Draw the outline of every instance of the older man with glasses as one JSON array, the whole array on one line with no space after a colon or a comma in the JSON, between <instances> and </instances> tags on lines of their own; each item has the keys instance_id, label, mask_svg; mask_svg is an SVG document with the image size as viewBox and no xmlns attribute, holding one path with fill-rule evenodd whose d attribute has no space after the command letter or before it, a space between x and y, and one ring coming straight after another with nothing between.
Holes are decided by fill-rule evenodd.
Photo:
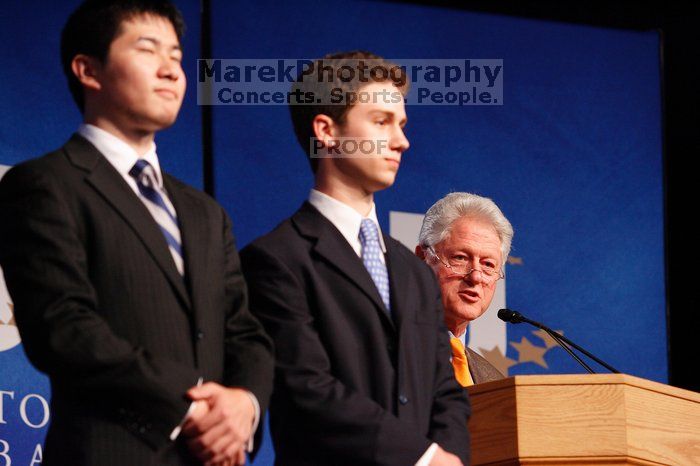
<instances>
[{"instance_id":1,"label":"older man with glasses","mask_svg":"<svg viewBox=\"0 0 700 466\"><path fill-rule=\"evenodd\" d=\"M467 324L483 315L488 308L493 298L499 278L503 278L504 265L510 250L514 229L501 211L491 199L468 193L451 193L434 204L426 213L415 252L422 259L432 268L436 275L441 288L446 325L450 333L455 375L462 387L505 377L483 357L465 346Z\"/></svg>"}]
</instances>

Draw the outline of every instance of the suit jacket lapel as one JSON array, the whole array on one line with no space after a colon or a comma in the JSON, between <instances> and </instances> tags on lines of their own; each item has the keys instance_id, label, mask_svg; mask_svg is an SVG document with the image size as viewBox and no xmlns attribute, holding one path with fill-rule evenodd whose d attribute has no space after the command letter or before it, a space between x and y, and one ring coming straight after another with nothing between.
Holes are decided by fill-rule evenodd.
<instances>
[{"instance_id":1,"label":"suit jacket lapel","mask_svg":"<svg viewBox=\"0 0 700 466\"><path fill-rule=\"evenodd\" d=\"M202 299L207 288L206 255L202 253L202 248L206 247L206 220L203 214L204 210L197 199L189 195L177 186L167 174L164 178L165 188L176 210L181 234L185 269L185 278L189 284L190 294L194 309L201 309Z\"/></svg>"},{"instance_id":2,"label":"suit jacket lapel","mask_svg":"<svg viewBox=\"0 0 700 466\"><path fill-rule=\"evenodd\" d=\"M404 291L408 289L408 275L406 271L410 270L410 266L406 263L405 259L399 252L399 245L393 243L394 240L384 235L387 251L386 255L390 286L392 314L397 327L401 328L402 323L410 321L410 316L412 307L408 301L408 294Z\"/></svg>"},{"instance_id":3,"label":"suit jacket lapel","mask_svg":"<svg viewBox=\"0 0 700 466\"><path fill-rule=\"evenodd\" d=\"M470 373L473 381L476 384L480 382L480 379L476 365L478 364L472 354L472 350L468 347L465 346L465 354L467 359L468 367Z\"/></svg>"},{"instance_id":4,"label":"suit jacket lapel","mask_svg":"<svg viewBox=\"0 0 700 466\"><path fill-rule=\"evenodd\" d=\"M353 283L365 294L370 298L379 309L381 316L388 324L393 325L387 310L371 277L361 260L346 240L330 221L306 201L292 219L302 235L316 239L314 251Z\"/></svg>"},{"instance_id":5,"label":"suit jacket lapel","mask_svg":"<svg viewBox=\"0 0 700 466\"><path fill-rule=\"evenodd\" d=\"M466 354L470 372L475 383L487 382L490 381L505 378L505 375L503 374L482 356L468 347L466 349Z\"/></svg>"},{"instance_id":6,"label":"suit jacket lapel","mask_svg":"<svg viewBox=\"0 0 700 466\"><path fill-rule=\"evenodd\" d=\"M162 233L157 224L142 202L114 168L100 153L93 145L78 135L74 135L64 147L66 153L73 164L87 171L86 180L125 220L144 244L150 254L166 276L184 305L189 309L190 303L182 278L177 270Z\"/></svg>"}]
</instances>

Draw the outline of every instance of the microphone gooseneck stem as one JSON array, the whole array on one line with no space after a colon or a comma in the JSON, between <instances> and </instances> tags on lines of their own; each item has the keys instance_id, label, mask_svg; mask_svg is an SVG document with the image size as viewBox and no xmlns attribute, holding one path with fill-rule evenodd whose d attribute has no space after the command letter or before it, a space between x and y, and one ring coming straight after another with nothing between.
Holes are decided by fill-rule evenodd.
<instances>
[{"instance_id":1,"label":"microphone gooseneck stem","mask_svg":"<svg viewBox=\"0 0 700 466\"><path fill-rule=\"evenodd\" d=\"M552 330L540 323L529 319L521 315L520 314L520 319L524 322L529 323L545 331L551 335L556 334L557 338L579 351L596 362L609 370L614 373L621 373L619 371L610 365L601 360L562 335Z\"/></svg>"},{"instance_id":2,"label":"microphone gooseneck stem","mask_svg":"<svg viewBox=\"0 0 700 466\"><path fill-rule=\"evenodd\" d=\"M588 365L577 355L573 352L569 346L562 340L560 338L559 334L553 331L547 330L548 329L543 329L570 355L583 367L590 373L595 373L595 371Z\"/></svg>"}]
</instances>

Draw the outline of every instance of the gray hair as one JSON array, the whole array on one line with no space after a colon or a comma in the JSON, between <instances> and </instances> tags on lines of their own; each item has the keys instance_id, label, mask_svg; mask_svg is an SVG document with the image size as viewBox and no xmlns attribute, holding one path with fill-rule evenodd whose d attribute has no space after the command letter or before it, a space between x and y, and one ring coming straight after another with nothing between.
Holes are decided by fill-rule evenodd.
<instances>
[{"instance_id":1,"label":"gray hair","mask_svg":"<svg viewBox=\"0 0 700 466\"><path fill-rule=\"evenodd\" d=\"M510 223L499 208L491 199L470 193L456 192L447 195L438 201L426 212L419 236L419 243L422 248L432 247L444 240L449 235L452 224L460 218L468 217L481 219L492 224L496 231L501 243L502 260L504 265L508 257L514 232Z\"/></svg>"}]
</instances>

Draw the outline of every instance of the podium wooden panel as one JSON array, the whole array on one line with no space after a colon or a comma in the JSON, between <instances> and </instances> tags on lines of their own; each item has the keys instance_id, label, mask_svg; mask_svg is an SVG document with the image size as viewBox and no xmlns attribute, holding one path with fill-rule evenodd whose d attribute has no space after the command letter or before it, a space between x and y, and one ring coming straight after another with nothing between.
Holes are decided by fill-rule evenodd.
<instances>
[{"instance_id":1,"label":"podium wooden panel","mask_svg":"<svg viewBox=\"0 0 700 466\"><path fill-rule=\"evenodd\" d=\"M518 376L468 387L473 413L469 425L472 441L472 465L504 466L509 465L700 465L700 394L639 378L620 374Z\"/></svg>"}]
</instances>

